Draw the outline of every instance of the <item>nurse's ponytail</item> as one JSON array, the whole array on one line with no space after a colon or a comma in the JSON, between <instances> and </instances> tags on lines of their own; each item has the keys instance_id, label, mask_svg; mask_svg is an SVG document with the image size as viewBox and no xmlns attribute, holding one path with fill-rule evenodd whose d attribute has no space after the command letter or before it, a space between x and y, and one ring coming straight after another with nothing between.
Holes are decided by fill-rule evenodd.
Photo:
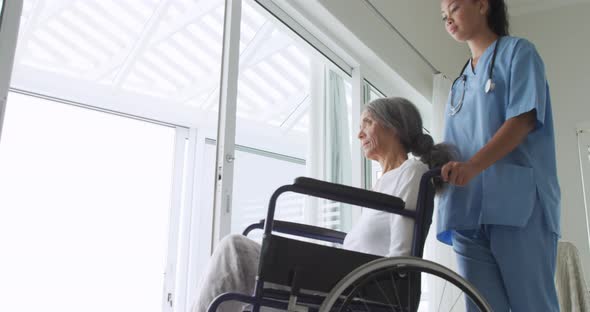
<instances>
[{"instance_id":1,"label":"nurse's ponytail","mask_svg":"<svg viewBox=\"0 0 590 312\"><path fill-rule=\"evenodd\" d=\"M508 16L507 7L504 0L488 0L489 8L487 16L487 22L489 27L493 32L499 36L509 36L509 23Z\"/></svg>"}]
</instances>

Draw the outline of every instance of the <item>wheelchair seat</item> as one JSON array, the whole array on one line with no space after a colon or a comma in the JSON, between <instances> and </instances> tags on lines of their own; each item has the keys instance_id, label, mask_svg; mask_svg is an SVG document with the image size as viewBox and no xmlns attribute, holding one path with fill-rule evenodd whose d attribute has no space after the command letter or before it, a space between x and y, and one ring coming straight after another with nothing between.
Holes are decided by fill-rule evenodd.
<instances>
[{"instance_id":1,"label":"wheelchair seat","mask_svg":"<svg viewBox=\"0 0 590 312\"><path fill-rule=\"evenodd\" d=\"M266 242L261 253L268 255L261 258L259 273L259 279L272 283L291 287L294 293L301 289L311 290L328 293L335 285L339 281L356 268L364 264L382 257L312 243L288 238L276 235L271 235Z\"/></svg>"}]
</instances>

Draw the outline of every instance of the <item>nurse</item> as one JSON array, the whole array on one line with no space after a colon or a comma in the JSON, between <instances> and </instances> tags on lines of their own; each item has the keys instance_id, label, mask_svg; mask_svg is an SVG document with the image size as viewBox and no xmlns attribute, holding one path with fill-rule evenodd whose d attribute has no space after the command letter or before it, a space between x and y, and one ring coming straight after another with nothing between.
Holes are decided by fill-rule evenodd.
<instances>
[{"instance_id":1,"label":"nurse","mask_svg":"<svg viewBox=\"0 0 590 312\"><path fill-rule=\"evenodd\" d=\"M496 311L559 311L554 279L557 242L560 231L560 191L557 179L553 123L550 96L543 63L533 44L524 39L508 36L507 8L503 0L441 0L442 17L446 30L457 42L466 42L472 54L454 82L446 109L445 142L456 145L460 154L459 160L447 163L442 170L443 180L449 182L449 186L439 199L438 240L453 246L456 254L460 273L478 288ZM468 310L476 310L468 304Z\"/></svg>"}]
</instances>

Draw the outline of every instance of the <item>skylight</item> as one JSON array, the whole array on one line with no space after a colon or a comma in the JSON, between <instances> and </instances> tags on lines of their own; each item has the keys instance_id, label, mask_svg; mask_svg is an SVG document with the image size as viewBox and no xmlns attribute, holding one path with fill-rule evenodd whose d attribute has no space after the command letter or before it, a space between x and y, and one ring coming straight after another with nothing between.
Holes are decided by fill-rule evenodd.
<instances>
[{"instance_id":1,"label":"skylight","mask_svg":"<svg viewBox=\"0 0 590 312\"><path fill-rule=\"evenodd\" d=\"M169 0L164 2L152 0L125 0L49 1L25 0L18 44L18 53L14 69L14 81L20 88L42 93L29 81L32 76L46 91L61 85L60 93L50 95L66 99L83 93L85 104L113 108L117 103L105 103L113 97L105 97L103 93L127 95L138 101L130 105L154 106L148 103L166 103L162 110L194 115L196 120L203 119L200 115L215 116L220 78L224 9L224 0ZM300 103L309 93L310 57L299 48L290 34L285 33L273 18L251 1L243 1L240 46L240 67L238 101L238 118L265 124L268 129L297 130L307 106ZM79 85L71 82L77 80L84 82Z\"/></svg>"}]
</instances>

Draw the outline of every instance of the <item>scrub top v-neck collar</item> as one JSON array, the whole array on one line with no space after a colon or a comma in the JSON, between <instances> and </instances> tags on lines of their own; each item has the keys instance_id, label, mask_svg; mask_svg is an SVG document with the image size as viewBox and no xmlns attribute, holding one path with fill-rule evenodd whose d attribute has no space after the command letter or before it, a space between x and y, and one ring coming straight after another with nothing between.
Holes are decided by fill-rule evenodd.
<instances>
[{"instance_id":1,"label":"scrub top v-neck collar","mask_svg":"<svg viewBox=\"0 0 590 312\"><path fill-rule=\"evenodd\" d=\"M487 66L487 65L483 66L485 65L479 66L483 63L484 64L488 64L487 60L493 52L497 43L499 38L498 38L488 46L484 52L480 57L475 67L475 69L473 69L472 62L472 58L469 59L468 65L466 69L464 74L466 74L469 76L478 76L481 72L482 74L482 69L480 68ZM485 72L486 68L485 69L484 67L483 72Z\"/></svg>"}]
</instances>

